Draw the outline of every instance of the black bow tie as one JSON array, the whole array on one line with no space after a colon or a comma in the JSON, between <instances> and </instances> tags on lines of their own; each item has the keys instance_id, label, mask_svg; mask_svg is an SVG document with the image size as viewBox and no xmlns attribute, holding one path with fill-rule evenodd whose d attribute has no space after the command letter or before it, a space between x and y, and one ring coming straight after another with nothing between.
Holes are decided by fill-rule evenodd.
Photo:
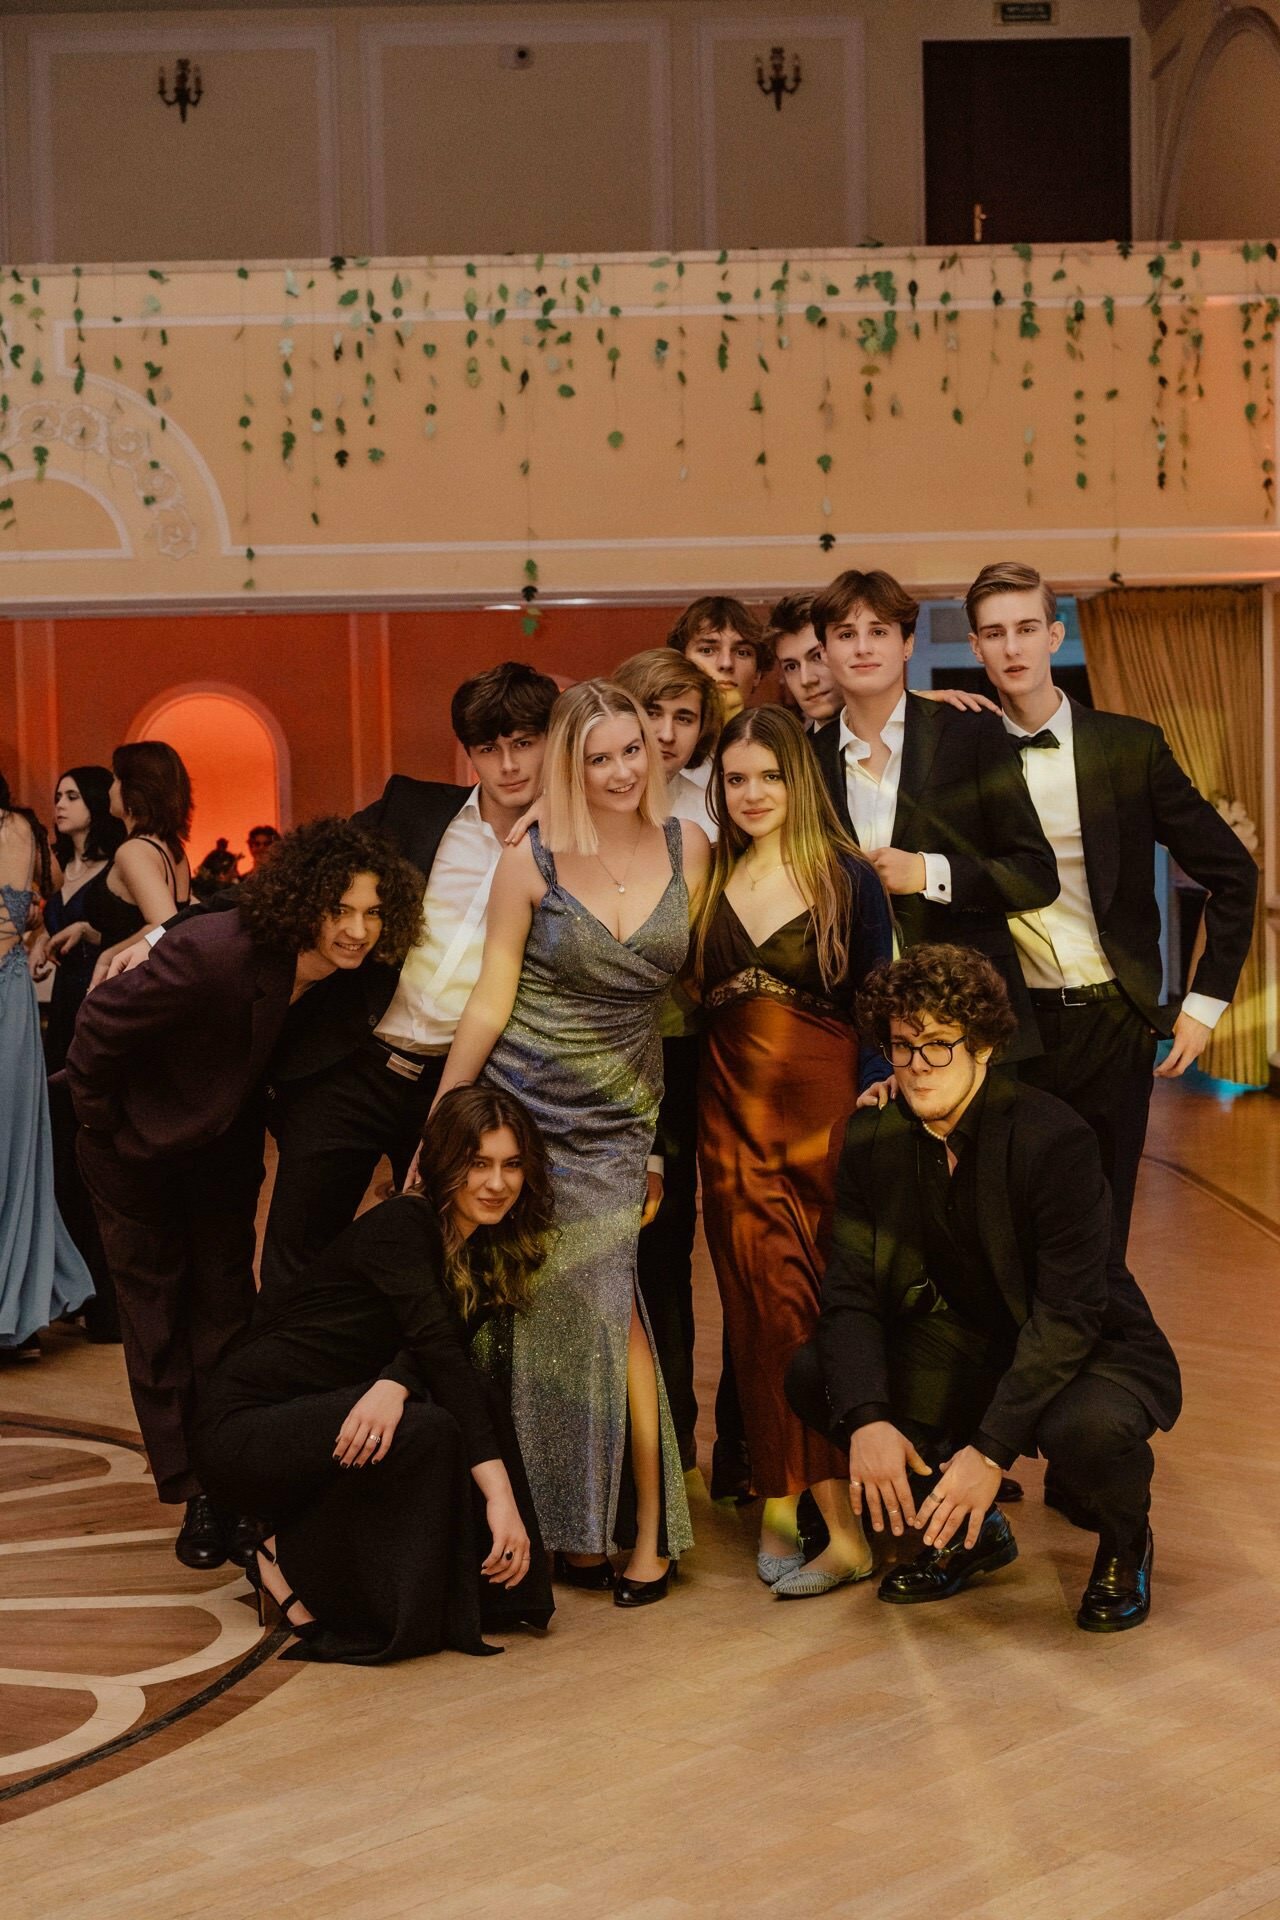
<instances>
[{"instance_id":1,"label":"black bow tie","mask_svg":"<svg viewBox=\"0 0 1280 1920\"><path fill-rule=\"evenodd\" d=\"M1019 750L1035 748L1048 748L1057 749L1061 743L1051 729L1045 728L1031 736L1017 739L1016 744Z\"/></svg>"}]
</instances>

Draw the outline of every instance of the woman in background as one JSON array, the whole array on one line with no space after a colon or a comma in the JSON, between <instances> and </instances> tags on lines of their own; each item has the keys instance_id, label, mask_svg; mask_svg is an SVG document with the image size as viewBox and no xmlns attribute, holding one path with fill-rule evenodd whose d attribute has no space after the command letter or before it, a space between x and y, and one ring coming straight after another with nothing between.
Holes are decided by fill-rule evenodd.
<instances>
[{"instance_id":1,"label":"woman in background","mask_svg":"<svg viewBox=\"0 0 1280 1920\"><path fill-rule=\"evenodd\" d=\"M890 1071L876 1049L860 1044L851 1016L855 993L872 967L893 957L889 903L874 869L839 826L799 720L779 706L766 706L737 715L723 732L711 776L711 806L722 830L694 931L694 967L706 1010L699 1144L704 1225L721 1291L756 1488L766 1501L756 1570L781 1598L804 1597L866 1575L872 1558L848 1498L847 1461L792 1413L784 1394L784 1374L794 1350L812 1336L818 1315L837 1160L845 1124L864 1089ZM796 1498L810 1488L830 1535L826 1548L806 1565L794 1550Z\"/></svg>"},{"instance_id":2,"label":"woman in background","mask_svg":"<svg viewBox=\"0 0 1280 1920\"><path fill-rule=\"evenodd\" d=\"M92 883L105 875L126 834L125 824L110 812L111 770L90 764L63 772L54 795L55 856L62 882L44 901L42 930L31 945L30 962L33 978L39 981L54 972L44 1040L46 1069L51 1076L60 1073L74 1032L76 1017L90 985L97 956L96 946L86 938L67 945L61 959L51 950L54 937L92 911ZM92 1204L79 1172L75 1150L76 1119L66 1084L59 1079L49 1090L55 1196L63 1219L93 1278L94 1293L84 1306L84 1325L91 1341L105 1343L119 1340L119 1326L113 1286Z\"/></svg>"},{"instance_id":3,"label":"woman in background","mask_svg":"<svg viewBox=\"0 0 1280 1920\"><path fill-rule=\"evenodd\" d=\"M709 864L708 841L697 826L666 820L666 779L647 721L631 694L597 679L560 695L549 728L540 824L502 854L493 880L482 971L459 1024L442 1077L441 1093L481 1078L524 1101L548 1145L561 1230L531 1311L515 1324L512 1362L513 1411L543 1533L558 1554L561 1579L614 1594L615 1605L634 1608L665 1597L671 1564L692 1541L678 1446L646 1316L636 1292L636 1243L643 1219L657 1210L662 1181L647 1165L662 1090L659 1009L688 949L690 902ZM629 1545L627 1568L616 1584L608 1555Z\"/></svg>"},{"instance_id":4,"label":"woman in background","mask_svg":"<svg viewBox=\"0 0 1280 1920\"><path fill-rule=\"evenodd\" d=\"M61 964L72 949L84 943L99 949L92 975L95 982L103 978L114 954L166 921L191 900L191 874L183 846L191 825L192 795L188 772L176 751L164 742L144 741L118 746L113 754L109 802L111 814L124 824L125 836L110 865L93 877L83 891L81 916L67 925L50 940L49 954Z\"/></svg>"},{"instance_id":5,"label":"woman in background","mask_svg":"<svg viewBox=\"0 0 1280 1920\"><path fill-rule=\"evenodd\" d=\"M305 1271L281 1284L214 1375L202 1399L195 1449L204 1483L221 1504L270 1517L251 1577L299 1637L296 1657L372 1664L453 1648L470 1653L492 1652L480 1636L522 1623L545 1627L554 1608L532 1503L503 1395L470 1361L471 1342L487 1321L527 1310L552 1231L553 1205L545 1148L521 1103L489 1088L467 1088L440 1102L423 1132L419 1186L362 1214Z\"/></svg>"},{"instance_id":6,"label":"woman in background","mask_svg":"<svg viewBox=\"0 0 1280 1920\"><path fill-rule=\"evenodd\" d=\"M39 1359L38 1330L65 1313L75 1313L93 1293L92 1278L61 1220L54 1195L51 1133L35 991L28 967L24 940L37 884L46 896L50 886L48 847L35 816L13 804L6 780L0 772L0 1354Z\"/></svg>"}]
</instances>

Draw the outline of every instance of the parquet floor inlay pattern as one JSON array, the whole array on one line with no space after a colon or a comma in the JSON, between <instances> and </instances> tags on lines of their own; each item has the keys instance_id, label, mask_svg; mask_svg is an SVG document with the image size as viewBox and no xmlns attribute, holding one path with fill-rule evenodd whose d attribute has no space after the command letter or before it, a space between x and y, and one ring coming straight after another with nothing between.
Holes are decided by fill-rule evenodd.
<instances>
[{"instance_id":1,"label":"parquet floor inlay pattern","mask_svg":"<svg viewBox=\"0 0 1280 1920\"><path fill-rule=\"evenodd\" d=\"M1173 1433L1157 1440L1155 1607L1146 1629L1116 1638L1081 1635L1072 1622L1093 1542L1041 1504L1041 1463L1019 1462L1027 1498L1009 1513L1021 1549L1018 1563L940 1608L881 1607L870 1583L790 1607L775 1602L753 1576L758 1510L710 1506L698 1475L689 1476L697 1544L667 1602L632 1618L592 1595L564 1592L547 1636L512 1636L501 1660L445 1655L384 1670L282 1665L262 1642L244 1658L264 1663L183 1719L109 1760L27 1795L0 1838L3 1920L230 1920L267 1910L298 1920L495 1920L533 1913L563 1920L1103 1920L1280 1920L1280 1536L1274 1509L1280 1466L1280 1101L1159 1085L1135 1221L1132 1262L1183 1362L1187 1409ZM25 1446L34 1423L124 1446L130 1417L118 1354L56 1331L40 1366L0 1374L0 1403L12 1411L0 1448L0 1496L40 1483L39 1497L0 1501L0 1541L24 1550L0 1555L0 1600L59 1597L42 1653L31 1640L0 1690L0 1768L33 1745L79 1739L96 1702L82 1675L113 1688L132 1684L136 1618L170 1637L144 1655L153 1668L210 1659L223 1575L181 1577L135 1469L73 1448ZM696 1280L702 1460L708 1465L720 1314L704 1252ZM149 1689L141 1730L235 1669L223 1666Z\"/></svg>"},{"instance_id":2,"label":"parquet floor inlay pattern","mask_svg":"<svg viewBox=\"0 0 1280 1920\"><path fill-rule=\"evenodd\" d=\"M260 1629L244 1577L234 1566L204 1573L182 1567L173 1556L173 1510L160 1506L136 1435L100 1429L76 1430L36 1416L0 1416L0 1823L51 1797L64 1797L146 1761L165 1746L190 1717L215 1708L218 1719L261 1696L261 1682L237 1699L234 1690L263 1667L280 1638Z\"/></svg>"}]
</instances>

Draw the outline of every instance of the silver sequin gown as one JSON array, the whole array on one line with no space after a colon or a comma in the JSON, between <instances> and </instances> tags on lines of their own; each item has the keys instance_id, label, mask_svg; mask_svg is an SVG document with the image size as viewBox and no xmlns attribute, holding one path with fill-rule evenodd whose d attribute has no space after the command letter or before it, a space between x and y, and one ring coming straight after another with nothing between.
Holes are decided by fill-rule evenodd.
<instances>
[{"instance_id":1,"label":"silver sequin gown","mask_svg":"<svg viewBox=\"0 0 1280 1920\"><path fill-rule=\"evenodd\" d=\"M688 948L688 906L679 822L665 825L673 876L648 921L622 942L557 881L554 861L533 827L529 843L548 889L533 916L514 1009L485 1069L485 1080L514 1094L526 1105L548 1142L560 1233L541 1276L532 1310L516 1319L512 1350L512 1410L543 1536L548 1547L579 1553L613 1552L631 1540L616 1538L626 1452L628 1337L636 1284L636 1249L662 1081L658 1011ZM659 1549L676 1558L693 1542L674 1426L658 1369L665 1520Z\"/></svg>"}]
</instances>

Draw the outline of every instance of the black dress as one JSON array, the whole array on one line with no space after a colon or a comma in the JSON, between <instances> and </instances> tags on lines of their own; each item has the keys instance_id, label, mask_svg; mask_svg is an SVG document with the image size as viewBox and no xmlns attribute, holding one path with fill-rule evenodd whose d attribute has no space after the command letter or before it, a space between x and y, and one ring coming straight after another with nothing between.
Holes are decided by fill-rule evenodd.
<instances>
[{"instance_id":1,"label":"black dress","mask_svg":"<svg viewBox=\"0 0 1280 1920\"><path fill-rule=\"evenodd\" d=\"M321 1624L319 1634L290 1650L292 1657L374 1664L452 1648L470 1653L492 1652L481 1636L522 1623L545 1627L553 1610L546 1560L508 1408L496 1385L473 1365L467 1349L485 1316L464 1323L444 1277L441 1233L429 1202L413 1195L394 1197L354 1221L304 1273L279 1286L209 1381L200 1409L194 1449L202 1484L218 1504L270 1520L282 1574ZM484 1505L469 1468L501 1457L532 1546L530 1570L514 1590L493 1585L478 1572L491 1546ZM351 1407L378 1378L394 1379L411 1390L389 1451L378 1464L345 1470L332 1458L337 1432Z\"/></svg>"}]
</instances>

